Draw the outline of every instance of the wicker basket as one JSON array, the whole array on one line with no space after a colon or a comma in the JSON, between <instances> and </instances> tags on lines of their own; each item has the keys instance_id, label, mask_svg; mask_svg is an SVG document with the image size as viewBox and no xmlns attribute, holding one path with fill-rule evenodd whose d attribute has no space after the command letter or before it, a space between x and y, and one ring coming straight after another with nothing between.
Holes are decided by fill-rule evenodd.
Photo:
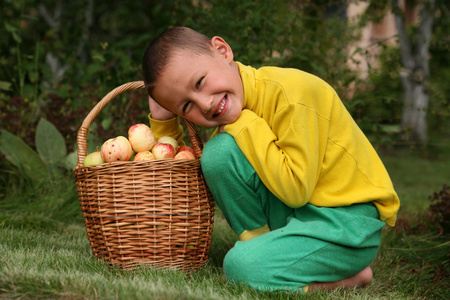
<instances>
[{"instance_id":1,"label":"wicker basket","mask_svg":"<svg viewBox=\"0 0 450 300\"><path fill-rule=\"evenodd\" d=\"M125 269L131 269L141 265L157 268L171 268L183 270L198 270L207 263L212 233L214 213L214 203L203 176L199 160L202 150L202 143L193 124L186 120L190 140L195 151L197 159L191 160L166 159L150 161L137 161L115 162L92 166L84 167L82 162L87 154L87 134L90 124L109 101L123 92L143 88L143 81L136 81L119 86L106 95L93 109L85 119L78 132L77 140L78 146L78 161L74 173L80 203L89 241L94 255L99 258Z\"/></svg>"}]
</instances>

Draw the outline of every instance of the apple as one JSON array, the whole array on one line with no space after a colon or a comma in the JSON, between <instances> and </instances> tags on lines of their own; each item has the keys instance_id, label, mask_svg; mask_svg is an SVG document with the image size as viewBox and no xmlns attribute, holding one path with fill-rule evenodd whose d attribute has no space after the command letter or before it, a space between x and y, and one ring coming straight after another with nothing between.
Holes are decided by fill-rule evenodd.
<instances>
[{"instance_id":1,"label":"apple","mask_svg":"<svg viewBox=\"0 0 450 300\"><path fill-rule=\"evenodd\" d=\"M126 137L122 136L117 136L119 137L109 139L105 142L103 144L101 148L101 153L103 158L106 162L121 161L125 161L129 160L132 154L132 148L130 143Z\"/></svg>"},{"instance_id":2,"label":"apple","mask_svg":"<svg viewBox=\"0 0 450 300\"><path fill-rule=\"evenodd\" d=\"M177 159L195 159L194 153L193 155L190 151L181 151L177 153L174 158Z\"/></svg>"},{"instance_id":3,"label":"apple","mask_svg":"<svg viewBox=\"0 0 450 300\"><path fill-rule=\"evenodd\" d=\"M86 166L97 165L105 163L105 162L100 151L96 151L91 153L86 156L83 162L83 165Z\"/></svg>"},{"instance_id":4,"label":"apple","mask_svg":"<svg viewBox=\"0 0 450 300\"><path fill-rule=\"evenodd\" d=\"M183 151L187 151L191 152L195 157L195 151L193 150L194 149L188 146L184 145L179 147L177 152L179 153L179 152Z\"/></svg>"},{"instance_id":5,"label":"apple","mask_svg":"<svg viewBox=\"0 0 450 300\"><path fill-rule=\"evenodd\" d=\"M128 138L133 149L136 153L144 151L151 150L156 143L155 137L150 127L143 123L139 123L134 125L129 128L128 133Z\"/></svg>"},{"instance_id":6,"label":"apple","mask_svg":"<svg viewBox=\"0 0 450 300\"><path fill-rule=\"evenodd\" d=\"M142 161L155 160L155 158L151 151L147 150L146 151L142 151L137 153L134 158L133 161Z\"/></svg>"},{"instance_id":7,"label":"apple","mask_svg":"<svg viewBox=\"0 0 450 300\"><path fill-rule=\"evenodd\" d=\"M162 143L158 143L152 148L152 152L155 158L155 159L172 158L175 156L175 152L174 147L170 144Z\"/></svg>"},{"instance_id":8,"label":"apple","mask_svg":"<svg viewBox=\"0 0 450 300\"><path fill-rule=\"evenodd\" d=\"M167 136L163 136L158 139L158 143L160 143L171 144L176 152L177 152L178 147L178 143L173 137Z\"/></svg>"}]
</instances>

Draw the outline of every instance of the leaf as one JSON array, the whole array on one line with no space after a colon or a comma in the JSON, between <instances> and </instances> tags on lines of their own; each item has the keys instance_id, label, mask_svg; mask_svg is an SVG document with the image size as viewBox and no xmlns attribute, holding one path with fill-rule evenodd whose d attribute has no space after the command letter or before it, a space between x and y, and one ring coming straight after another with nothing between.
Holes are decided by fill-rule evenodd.
<instances>
[{"instance_id":1,"label":"leaf","mask_svg":"<svg viewBox=\"0 0 450 300\"><path fill-rule=\"evenodd\" d=\"M13 38L19 45L22 41L22 40L19 34L18 35L19 30L18 28L6 22L5 23L5 29L9 32L10 32L13 37Z\"/></svg>"},{"instance_id":2,"label":"leaf","mask_svg":"<svg viewBox=\"0 0 450 300\"><path fill-rule=\"evenodd\" d=\"M64 167L70 171L72 172L74 171L78 161L78 156L77 151L72 151L74 152L69 153L65 159L64 162Z\"/></svg>"},{"instance_id":3,"label":"leaf","mask_svg":"<svg viewBox=\"0 0 450 300\"><path fill-rule=\"evenodd\" d=\"M7 22L5 22L4 24L5 26L5 28L8 32L13 33L11 32L16 32L18 31L17 27L14 26Z\"/></svg>"},{"instance_id":4,"label":"leaf","mask_svg":"<svg viewBox=\"0 0 450 300\"><path fill-rule=\"evenodd\" d=\"M19 172L23 177L36 183L37 183L47 176L47 168L44 162L36 152L32 149L20 138L6 130L0 130L0 150L11 163L18 168Z\"/></svg>"},{"instance_id":5,"label":"leaf","mask_svg":"<svg viewBox=\"0 0 450 300\"><path fill-rule=\"evenodd\" d=\"M104 119L103 119L101 123L103 128L106 130L108 130L110 126L112 121L112 117L110 116L108 117Z\"/></svg>"},{"instance_id":6,"label":"leaf","mask_svg":"<svg viewBox=\"0 0 450 300\"><path fill-rule=\"evenodd\" d=\"M46 164L50 166L54 166L58 164L63 164L65 157L66 159L67 151L65 141L63 137L53 124L42 118L41 118L37 126L35 141L37 150L42 159Z\"/></svg>"},{"instance_id":7,"label":"leaf","mask_svg":"<svg viewBox=\"0 0 450 300\"><path fill-rule=\"evenodd\" d=\"M6 81L0 81L0 90L9 91L11 86L11 83Z\"/></svg>"},{"instance_id":8,"label":"leaf","mask_svg":"<svg viewBox=\"0 0 450 300\"><path fill-rule=\"evenodd\" d=\"M63 84L58 88L57 93L57 95L62 98L68 98L70 95L70 91L71 85L67 84Z\"/></svg>"},{"instance_id":9,"label":"leaf","mask_svg":"<svg viewBox=\"0 0 450 300\"><path fill-rule=\"evenodd\" d=\"M326 72L324 68L317 64L313 62L311 62L311 65L315 71L317 71L319 74L326 75L329 73L327 72Z\"/></svg>"},{"instance_id":10,"label":"leaf","mask_svg":"<svg viewBox=\"0 0 450 300\"><path fill-rule=\"evenodd\" d=\"M354 55L363 51L363 49L359 47L357 47L352 54L353 55Z\"/></svg>"}]
</instances>

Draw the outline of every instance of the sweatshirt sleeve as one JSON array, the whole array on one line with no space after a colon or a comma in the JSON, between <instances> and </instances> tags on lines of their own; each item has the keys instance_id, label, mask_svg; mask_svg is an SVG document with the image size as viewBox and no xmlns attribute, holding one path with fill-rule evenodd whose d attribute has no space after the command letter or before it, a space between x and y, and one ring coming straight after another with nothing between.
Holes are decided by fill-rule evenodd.
<instances>
[{"instance_id":1,"label":"sweatshirt sleeve","mask_svg":"<svg viewBox=\"0 0 450 300\"><path fill-rule=\"evenodd\" d=\"M318 166L318 139L314 134L314 130L306 128L305 123L295 120L293 116L306 114L300 111L308 109L300 105L291 105L277 113L274 124L277 129L276 133L272 130L267 122L252 111L246 109L234 123L225 126L225 131L233 136L240 148L253 166L263 182L270 191L287 205L294 208L305 205L309 200L313 191L319 175ZM314 114L310 113L305 116L314 118ZM315 120L310 120L306 123L316 123Z\"/></svg>"},{"instance_id":2,"label":"sweatshirt sleeve","mask_svg":"<svg viewBox=\"0 0 450 300\"><path fill-rule=\"evenodd\" d=\"M178 117L173 118L168 120L160 121L162 120L156 120L151 118L151 112L148 117L150 126L154 134L156 139L157 139L163 136L170 136L176 139L179 145L185 145L183 138L183 128L179 121Z\"/></svg>"}]
</instances>

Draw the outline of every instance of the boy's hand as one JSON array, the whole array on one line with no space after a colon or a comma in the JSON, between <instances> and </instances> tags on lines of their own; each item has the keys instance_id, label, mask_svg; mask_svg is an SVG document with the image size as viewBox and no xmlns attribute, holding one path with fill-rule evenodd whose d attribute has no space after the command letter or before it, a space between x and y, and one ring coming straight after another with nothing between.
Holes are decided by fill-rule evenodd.
<instances>
[{"instance_id":1,"label":"boy's hand","mask_svg":"<svg viewBox=\"0 0 450 300\"><path fill-rule=\"evenodd\" d=\"M151 114L151 118L153 119L162 121L171 119L175 117L177 115L167 110L161 106L154 100L149 96L149 107Z\"/></svg>"}]
</instances>

